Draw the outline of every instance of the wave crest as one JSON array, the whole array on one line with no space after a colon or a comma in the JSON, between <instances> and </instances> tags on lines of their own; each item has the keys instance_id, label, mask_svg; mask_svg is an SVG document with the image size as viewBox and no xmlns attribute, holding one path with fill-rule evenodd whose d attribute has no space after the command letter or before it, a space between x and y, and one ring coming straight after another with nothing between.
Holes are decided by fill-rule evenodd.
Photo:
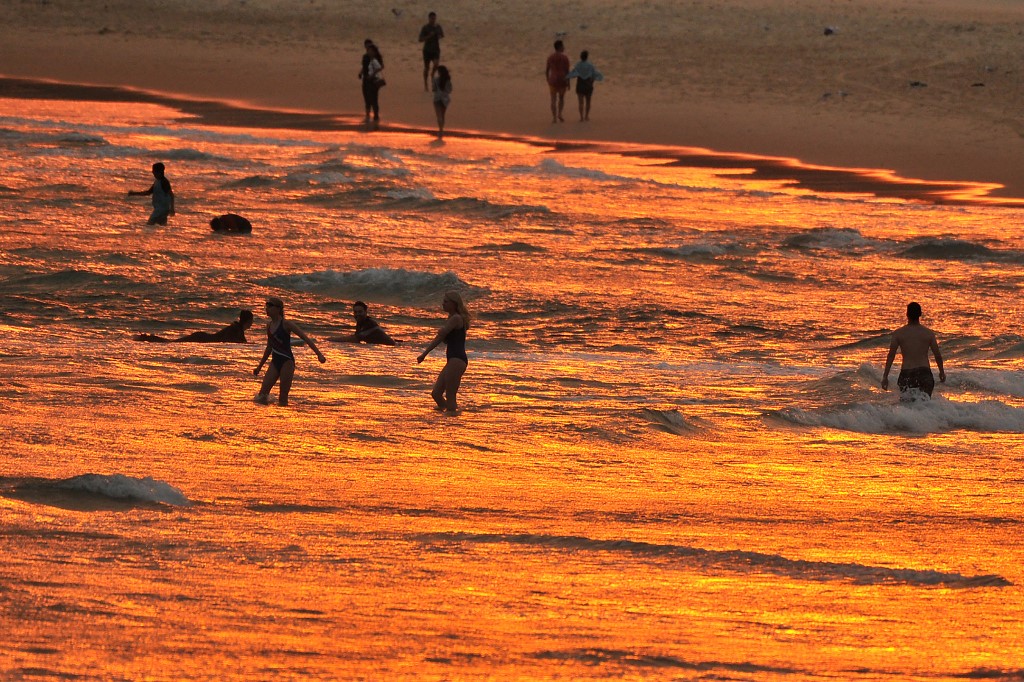
<instances>
[{"instance_id":1,"label":"wave crest","mask_svg":"<svg viewBox=\"0 0 1024 682\"><path fill-rule=\"evenodd\" d=\"M470 297L486 294L489 290L470 285L450 271L440 274L402 269L380 268L371 268L348 272L330 270L301 274L277 276L265 279L261 283L292 290L315 293L342 299L361 299L370 302L398 305L423 305L436 303L436 299L447 291L458 291Z\"/></svg>"},{"instance_id":2,"label":"wave crest","mask_svg":"<svg viewBox=\"0 0 1024 682\"><path fill-rule=\"evenodd\" d=\"M739 550L710 550L680 545L659 544L627 540L601 540L578 536L561 536L542 534L512 534L453 532L439 532L416 536L417 540L427 543L445 543L512 544L564 550L616 552L645 557L664 557L681 561L698 569L736 571L746 573L769 573L793 579L813 581L841 581L864 585L944 586L954 588L1003 587L1013 585L1007 579L995 574L967 576L957 573L926 569L891 568L848 562L835 562L796 560L773 554Z\"/></svg>"}]
</instances>

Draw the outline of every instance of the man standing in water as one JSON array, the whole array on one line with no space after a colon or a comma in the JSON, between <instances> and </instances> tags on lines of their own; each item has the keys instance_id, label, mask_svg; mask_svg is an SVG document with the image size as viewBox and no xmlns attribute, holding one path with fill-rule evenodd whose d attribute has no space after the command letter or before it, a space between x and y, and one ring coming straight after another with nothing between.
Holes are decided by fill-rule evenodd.
<instances>
[{"instance_id":1,"label":"man standing in water","mask_svg":"<svg viewBox=\"0 0 1024 682\"><path fill-rule=\"evenodd\" d=\"M901 395L901 400L913 400L913 395L908 393L913 389L932 395L934 380L929 363L928 354L930 350L934 356L939 372L940 381L945 382L945 375L942 358L934 332L920 323L922 312L920 304L912 302L907 305L907 314L908 323L894 332L886 361L881 383L883 389L888 391L888 378L897 350L901 352L902 364L897 382Z\"/></svg>"},{"instance_id":2,"label":"man standing in water","mask_svg":"<svg viewBox=\"0 0 1024 682\"><path fill-rule=\"evenodd\" d=\"M152 170L155 180L149 189L142 191L129 191L128 196L139 196L152 195L153 211L147 222L148 225L160 224L166 226L168 216L174 216L174 197L169 180L165 176L165 167L163 163L158 162L153 164Z\"/></svg>"}]
</instances>

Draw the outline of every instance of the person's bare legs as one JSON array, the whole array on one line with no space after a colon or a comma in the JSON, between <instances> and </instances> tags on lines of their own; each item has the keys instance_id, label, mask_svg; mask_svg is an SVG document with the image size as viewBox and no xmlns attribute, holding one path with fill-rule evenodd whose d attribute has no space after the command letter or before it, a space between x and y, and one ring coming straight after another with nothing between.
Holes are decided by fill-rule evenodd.
<instances>
[{"instance_id":1,"label":"person's bare legs","mask_svg":"<svg viewBox=\"0 0 1024 682\"><path fill-rule=\"evenodd\" d=\"M457 393L460 386L462 378L467 368L467 364L460 359L453 358L448 361L445 368L442 372L447 374L445 381L445 391L447 410L448 413L454 413L458 411L457 398Z\"/></svg>"},{"instance_id":2,"label":"person's bare legs","mask_svg":"<svg viewBox=\"0 0 1024 682\"><path fill-rule=\"evenodd\" d=\"M566 88L561 88L558 93L558 108L557 117L558 121L564 121L563 115L565 96Z\"/></svg>"},{"instance_id":3,"label":"person's bare legs","mask_svg":"<svg viewBox=\"0 0 1024 682\"><path fill-rule=\"evenodd\" d=\"M441 102L435 102L434 105L439 130L438 137L443 137L445 121L446 106Z\"/></svg>"},{"instance_id":4,"label":"person's bare legs","mask_svg":"<svg viewBox=\"0 0 1024 682\"><path fill-rule=\"evenodd\" d=\"M557 122L558 118L558 111L557 107L558 99L558 94L555 88L551 88L551 105L552 121L553 123Z\"/></svg>"},{"instance_id":5,"label":"person's bare legs","mask_svg":"<svg viewBox=\"0 0 1024 682\"><path fill-rule=\"evenodd\" d=\"M259 392L253 401L264 405L269 403L269 392L277 381L279 377L280 372L272 360L266 372Z\"/></svg>"},{"instance_id":6,"label":"person's bare legs","mask_svg":"<svg viewBox=\"0 0 1024 682\"><path fill-rule=\"evenodd\" d=\"M589 122L589 115L591 104L591 95L585 95L585 109L584 120Z\"/></svg>"},{"instance_id":7,"label":"person's bare legs","mask_svg":"<svg viewBox=\"0 0 1024 682\"><path fill-rule=\"evenodd\" d=\"M581 122L585 120L584 107L584 95L578 93L579 114Z\"/></svg>"},{"instance_id":8,"label":"person's bare legs","mask_svg":"<svg viewBox=\"0 0 1024 682\"><path fill-rule=\"evenodd\" d=\"M284 364L280 372L279 400L277 404L284 406L288 406L288 399L295 369L295 362L291 360Z\"/></svg>"}]
</instances>

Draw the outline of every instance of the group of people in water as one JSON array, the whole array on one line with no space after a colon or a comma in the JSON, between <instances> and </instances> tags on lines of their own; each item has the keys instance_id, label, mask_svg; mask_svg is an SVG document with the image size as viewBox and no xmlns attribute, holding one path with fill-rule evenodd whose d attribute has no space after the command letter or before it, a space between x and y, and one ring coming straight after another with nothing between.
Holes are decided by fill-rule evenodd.
<instances>
[{"instance_id":1,"label":"group of people in water","mask_svg":"<svg viewBox=\"0 0 1024 682\"><path fill-rule=\"evenodd\" d=\"M920 323L922 308L916 301L907 305L907 323L893 333L881 381L882 390L888 390L890 372L897 353L901 354L902 363L897 382L901 400L914 400L923 395L932 396L935 383L929 361L929 353L933 354L938 370L940 383L945 381L944 361L934 332ZM270 403L270 391L279 382L278 405L287 406L295 369L295 359L292 349L291 335L295 335L308 345L321 363L326 363L326 357L317 346L314 340L293 321L285 318L284 301L277 297L269 297L265 303L268 320L266 327L267 340L263 355L253 372L257 377L269 358L270 364L254 401L261 404ZM435 347L446 344L446 363L437 378L431 393L438 410L450 414L458 413L457 393L468 365L466 341L471 315L461 295L453 290L443 296L442 309L448 315L442 327L416 359L421 364ZM253 325L253 312L242 309L237 320L217 332L195 332L173 339L143 333L135 337L138 341L162 343L247 343L245 332ZM398 343L368 314L368 304L357 300L352 306L355 323L355 333L326 339L337 342L376 344L393 346Z\"/></svg>"},{"instance_id":2,"label":"group of people in water","mask_svg":"<svg viewBox=\"0 0 1024 682\"><path fill-rule=\"evenodd\" d=\"M269 297L265 304L268 321L266 328L267 340L263 355L253 374L257 377L269 360L270 362L254 402L265 404L270 403L270 391L278 383L278 405L287 406L295 370L295 362L291 338L294 334L313 350L319 362L326 363L326 357L320 350L313 339L294 321L285 318L284 301L277 297ZM443 326L417 358L417 363L422 363L437 346L446 344L446 363L438 375L431 393L438 410L450 414L458 413L457 394L467 367L466 336L472 318L462 296L457 291L449 291L443 296L442 307L447 316ZM254 318L252 310L242 309L237 320L215 332L195 332L176 338L168 338L146 333L137 335L134 340L155 343L248 343L244 333L252 326ZM327 341L386 345L393 346L398 343L368 314L368 305L361 300L352 304L355 332L346 336L328 337Z\"/></svg>"}]
</instances>

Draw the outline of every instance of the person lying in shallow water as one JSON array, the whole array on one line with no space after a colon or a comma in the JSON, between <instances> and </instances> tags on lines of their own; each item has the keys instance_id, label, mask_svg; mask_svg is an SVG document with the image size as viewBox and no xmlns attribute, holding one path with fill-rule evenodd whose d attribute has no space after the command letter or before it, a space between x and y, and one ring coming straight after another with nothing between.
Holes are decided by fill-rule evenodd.
<instances>
[{"instance_id":1,"label":"person lying in shallow water","mask_svg":"<svg viewBox=\"0 0 1024 682\"><path fill-rule=\"evenodd\" d=\"M361 343L389 345L396 345L396 341L381 328L374 318L368 316L368 305L361 301L356 301L353 305L353 314L356 324L356 329L353 334L341 337L334 337L328 338L329 341L338 342Z\"/></svg>"},{"instance_id":2,"label":"person lying in shallow water","mask_svg":"<svg viewBox=\"0 0 1024 682\"><path fill-rule=\"evenodd\" d=\"M151 334L140 334L134 337L136 341L160 343L182 343L186 342L197 343L247 343L245 331L253 325L253 314L250 310L244 309L240 311L238 319L217 332L195 332L175 339L171 339Z\"/></svg>"}]
</instances>

